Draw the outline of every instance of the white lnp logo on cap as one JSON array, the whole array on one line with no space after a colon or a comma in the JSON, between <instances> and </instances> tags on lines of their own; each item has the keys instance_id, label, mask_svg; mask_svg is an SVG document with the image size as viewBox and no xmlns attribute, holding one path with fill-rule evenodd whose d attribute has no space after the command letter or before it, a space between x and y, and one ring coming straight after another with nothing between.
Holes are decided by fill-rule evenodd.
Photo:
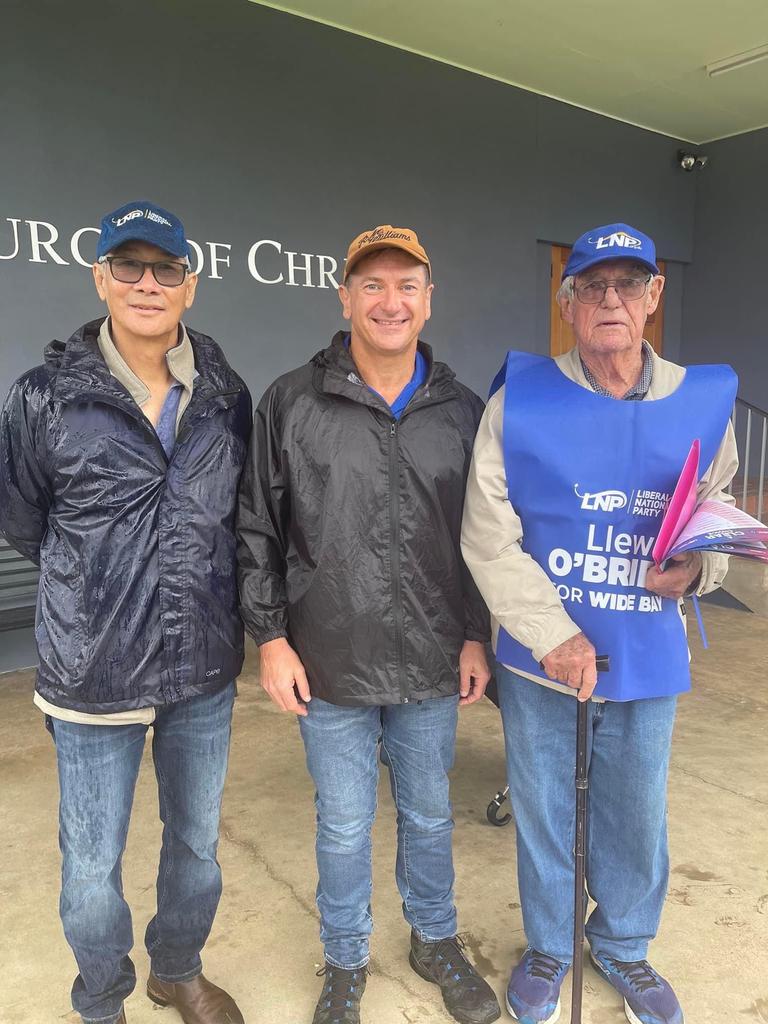
<instances>
[{"instance_id":1,"label":"white lnp logo on cap","mask_svg":"<svg viewBox=\"0 0 768 1024\"><path fill-rule=\"evenodd\" d=\"M126 223L134 219L144 217L144 211L140 209L135 209L117 219L112 218L113 224L117 227L123 226Z\"/></svg>"},{"instance_id":2,"label":"white lnp logo on cap","mask_svg":"<svg viewBox=\"0 0 768 1024\"><path fill-rule=\"evenodd\" d=\"M609 235L598 238L596 245L597 250L614 246L635 249L642 248L642 241L631 236L624 231L620 231Z\"/></svg>"},{"instance_id":3,"label":"white lnp logo on cap","mask_svg":"<svg viewBox=\"0 0 768 1024\"><path fill-rule=\"evenodd\" d=\"M112 219L113 224L118 228L131 221L137 218L143 218L172 228L172 223L164 217L150 209L144 210L137 208L117 219Z\"/></svg>"}]
</instances>

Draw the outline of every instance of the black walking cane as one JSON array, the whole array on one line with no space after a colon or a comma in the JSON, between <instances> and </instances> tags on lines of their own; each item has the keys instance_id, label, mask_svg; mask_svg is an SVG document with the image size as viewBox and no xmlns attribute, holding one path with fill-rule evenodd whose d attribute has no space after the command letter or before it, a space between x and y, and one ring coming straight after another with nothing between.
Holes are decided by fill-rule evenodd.
<instances>
[{"instance_id":1,"label":"black walking cane","mask_svg":"<svg viewBox=\"0 0 768 1024\"><path fill-rule=\"evenodd\" d=\"M584 920L585 852L588 807L587 802L588 793L587 752L588 700L577 703L576 768L575 776L576 798L575 825L575 865L573 951L571 1005L571 1024L581 1024L582 1016ZM597 672L609 672L610 662L608 655L597 655L596 660Z\"/></svg>"}]
</instances>

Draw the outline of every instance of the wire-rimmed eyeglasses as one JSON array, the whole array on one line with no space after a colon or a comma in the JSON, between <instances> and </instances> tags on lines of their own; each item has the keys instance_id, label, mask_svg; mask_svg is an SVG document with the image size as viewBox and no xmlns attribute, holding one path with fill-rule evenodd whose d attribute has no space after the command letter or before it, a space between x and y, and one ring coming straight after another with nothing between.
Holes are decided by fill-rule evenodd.
<instances>
[{"instance_id":1,"label":"wire-rimmed eyeglasses","mask_svg":"<svg viewBox=\"0 0 768 1024\"><path fill-rule=\"evenodd\" d=\"M576 285L574 291L580 302L587 304L597 304L603 301L608 288L614 288L620 299L627 301L638 299L644 295L654 275L650 274L645 278L633 277L619 278L611 281L596 279L580 285Z\"/></svg>"}]
</instances>

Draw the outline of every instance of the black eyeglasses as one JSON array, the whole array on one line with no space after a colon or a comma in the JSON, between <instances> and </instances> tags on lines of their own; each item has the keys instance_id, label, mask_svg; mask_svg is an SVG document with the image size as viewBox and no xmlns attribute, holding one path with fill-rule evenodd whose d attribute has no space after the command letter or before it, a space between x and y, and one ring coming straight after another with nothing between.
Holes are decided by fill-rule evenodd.
<instances>
[{"instance_id":1,"label":"black eyeglasses","mask_svg":"<svg viewBox=\"0 0 768 1024\"><path fill-rule=\"evenodd\" d=\"M602 302L609 287L614 288L620 299L628 301L640 298L645 294L647 287L653 276L652 274L645 278L629 277L609 281L597 279L575 287L575 292L580 302L587 304L597 304Z\"/></svg>"},{"instance_id":2,"label":"black eyeglasses","mask_svg":"<svg viewBox=\"0 0 768 1024\"><path fill-rule=\"evenodd\" d=\"M181 285L190 269L188 264L166 260L154 261L144 261L134 258L114 256L107 256L100 259L100 263L108 262L113 278L118 281L131 284L138 283L144 275L146 268L150 268L157 283L165 287L176 287Z\"/></svg>"}]
</instances>

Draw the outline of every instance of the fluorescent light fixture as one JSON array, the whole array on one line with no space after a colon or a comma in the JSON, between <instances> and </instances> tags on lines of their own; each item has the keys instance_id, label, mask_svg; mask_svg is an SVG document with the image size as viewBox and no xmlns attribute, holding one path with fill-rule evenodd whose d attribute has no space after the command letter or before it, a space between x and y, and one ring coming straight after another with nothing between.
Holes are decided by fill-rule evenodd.
<instances>
[{"instance_id":1,"label":"fluorescent light fixture","mask_svg":"<svg viewBox=\"0 0 768 1024\"><path fill-rule=\"evenodd\" d=\"M705 67L707 74L712 77L734 70L740 69L749 65L768 58L768 44L707 64Z\"/></svg>"}]
</instances>

